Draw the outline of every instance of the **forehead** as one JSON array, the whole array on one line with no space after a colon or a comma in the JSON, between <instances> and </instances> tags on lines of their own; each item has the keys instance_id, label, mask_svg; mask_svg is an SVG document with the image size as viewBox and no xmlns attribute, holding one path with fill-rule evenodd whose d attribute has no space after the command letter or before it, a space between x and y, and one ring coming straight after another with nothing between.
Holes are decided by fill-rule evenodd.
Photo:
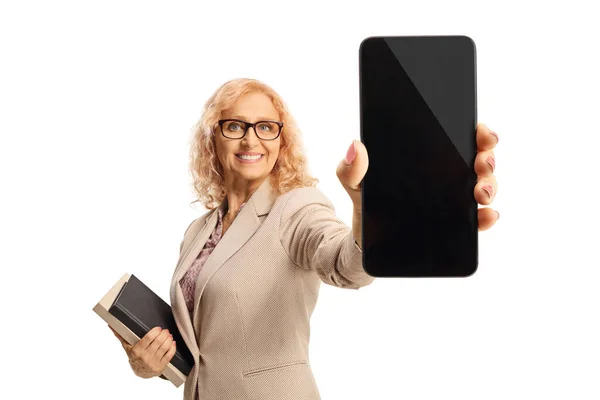
<instances>
[{"instance_id":1,"label":"forehead","mask_svg":"<svg viewBox=\"0 0 600 400\"><path fill-rule=\"evenodd\" d=\"M266 95L260 92L251 92L240 97L233 107L222 112L224 118L245 118L252 121L260 119L278 119L279 115L270 98Z\"/></svg>"}]
</instances>

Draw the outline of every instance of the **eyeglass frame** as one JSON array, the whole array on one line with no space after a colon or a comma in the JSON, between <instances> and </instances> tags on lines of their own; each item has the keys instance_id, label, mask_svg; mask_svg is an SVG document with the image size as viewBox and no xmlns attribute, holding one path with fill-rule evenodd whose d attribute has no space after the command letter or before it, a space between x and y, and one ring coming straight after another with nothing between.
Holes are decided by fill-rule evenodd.
<instances>
[{"instance_id":1,"label":"eyeglass frame","mask_svg":"<svg viewBox=\"0 0 600 400\"><path fill-rule=\"evenodd\" d=\"M263 120L252 123L243 120L235 119L222 119L218 121L218 122L222 135L226 138L234 140L240 140L244 138L248 132L250 128L254 128L253 129L256 135L260 140L269 141L276 140L281 135L283 128L283 122L271 120ZM228 121L232 121L241 123L246 124L246 128L244 133L241 137L237 138L233 138L229 137L224 134L223 123ZM256 125L265 122L274 123L279 126L279 130L278 134L275 138L267 139L262 138L257 132Z\"/></svg>"}]
</instances>

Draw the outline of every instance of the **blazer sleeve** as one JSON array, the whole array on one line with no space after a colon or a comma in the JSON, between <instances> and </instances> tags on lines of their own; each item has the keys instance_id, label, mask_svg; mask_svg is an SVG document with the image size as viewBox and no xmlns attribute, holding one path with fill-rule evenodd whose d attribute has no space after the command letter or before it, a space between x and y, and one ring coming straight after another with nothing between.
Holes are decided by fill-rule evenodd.
<instances>
[{"instance_id":1,"label":"blazer sleeve","mask_svg":"<svg viewBox=\"0 0 600 400\"><path fill-rule=\"evenodd\" d=\"M352 233L352 229L336 216L334 207L330 200L317 188L308 187L293 190L288 193L281 215L279 234L281 244L291 259L297 266L306 270L315 271L324 283L343 288L358 289L371 283L375 278L369 275L364 271L362 263L362 251L355 241Z\"/></svg>"}]
</instances>

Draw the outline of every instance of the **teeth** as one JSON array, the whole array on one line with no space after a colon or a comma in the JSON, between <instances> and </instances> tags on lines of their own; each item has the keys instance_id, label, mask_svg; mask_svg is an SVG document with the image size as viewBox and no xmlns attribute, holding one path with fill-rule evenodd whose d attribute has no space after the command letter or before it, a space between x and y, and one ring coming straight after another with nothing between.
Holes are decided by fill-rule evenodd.
<instances>
[{"instance_id":1,"label":"teeth","mask_svg":"<svg viewBox=\"0 0 600 400\"><path fill-rule=\"evenodd\" d=\"M239 158L247 160L256 160L260 158L262 156L260 155L253 156L247 155L238 155Z\"/></svg>"}]
</instances>

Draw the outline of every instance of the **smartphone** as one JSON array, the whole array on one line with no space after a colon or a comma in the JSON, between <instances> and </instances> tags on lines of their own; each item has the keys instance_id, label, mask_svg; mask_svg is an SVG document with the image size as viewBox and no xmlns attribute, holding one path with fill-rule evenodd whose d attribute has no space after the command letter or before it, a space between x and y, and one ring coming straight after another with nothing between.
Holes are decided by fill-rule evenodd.
<instances>
[{"instance_id":1,"label":"smartphone","mask_svg":"<svg viewBox=\"0 0 600 400\"><path fill-rule=\"evenodd\" d=\"M377 277L464 277L472 275L478 267L478 206L474 196L474 188L477 181L474 165L476 154L476 49L474 41L466 36L388 36L366 38L361 42L359 50L360 134L369 156L369 167L361 186L363 267L368 274Z\"/></svg>"}]
</instances>

